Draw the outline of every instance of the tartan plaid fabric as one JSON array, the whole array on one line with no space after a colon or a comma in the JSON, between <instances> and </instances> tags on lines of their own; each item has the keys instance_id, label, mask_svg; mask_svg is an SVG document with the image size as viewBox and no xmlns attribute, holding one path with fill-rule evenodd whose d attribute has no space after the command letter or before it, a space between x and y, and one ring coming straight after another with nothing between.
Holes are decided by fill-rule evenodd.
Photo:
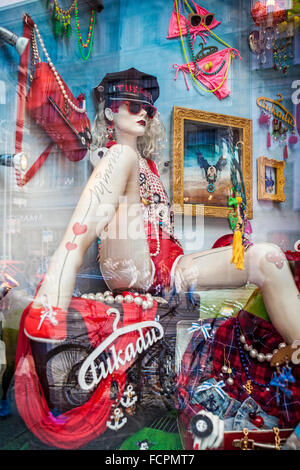
<instances>
[{"instance_id":1,"label":"tartan plaid fabric","mask_svg":"<svg viewBox=\"0 0 300 470\"><path fill-rule=\"evenodd\" d=\"M279 426L283 428L296 426L300 420L300 366L292 367L292 373L296 380L295 384L289 384L288 388L294 393L289 399L280 391L280 405L276 401L276 388L268 385L272 377L274 370L268 362L260 362L245 353L246 361L249 370L248 377L243 367L239 351L236 330L236 318L225 319L221 318L211 320L205 320L204 324L208 324L212 327L211 336L206 342L200 331L196 331L193 335L183 357L177 384L177 403L182 429L188 429L191 417L202 409L202 405L192 405L190 401L196 388L204 381L213 377L218 381L223 379L226 384L223 389L228 395L241 403L249 397L245 387L249 377L260 384L266 384L265 388L252 382L253 389L251 396L268 415L279 417ZM264 353L273 352L283 340L272 324L248 312L241 310L237 316L241 331L246 338L248 344L252 344L257 351ZM227 367L229 361L234 381L234 385L227 385L226 380L229 374L223 374L221 369L224 364L224 356Z\"/></svg>"}]
</instances>

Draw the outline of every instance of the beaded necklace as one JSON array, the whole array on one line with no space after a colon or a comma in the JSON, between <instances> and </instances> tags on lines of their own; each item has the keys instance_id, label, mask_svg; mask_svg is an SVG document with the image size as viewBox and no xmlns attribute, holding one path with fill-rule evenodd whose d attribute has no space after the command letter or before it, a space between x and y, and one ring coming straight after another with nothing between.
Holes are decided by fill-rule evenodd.
<instances>
[{"instance_id":1,"label":"beaded necklace","mask_svg":"<svg viewBox=\"0 0 300 470\"><path fill-rule=\"evenodd\" d=\"M88 60L91 54L93 41L95 21L95 10L96 9L92 8L87 40L84 43L80 29L79 20L77 0L73 0L72 4L70 6L67 10L63 10L58 3L58 0L47 0L47 7L53 11L52 19L54 28L54 34L57 36L65 36L69 38L72 33L72 28L70 22L71 14L74 9L75 11L75 19L77 38L78 45L81 56L83 60ZM85 48L89 48L86 55L84 55L82 49L87 49Z\"/></svg>"},{"instance_id":2,"label":"beaded necklace","mask_svg":"<svg viewBox=\"0 0 300 470\"><path fill-rule=\"evenodd\" d=\"M156 250L154 253L150 253L150 257L155 257L159 254L160 250L159 228L159 224L157 220L155 208L155 203L153 195L152 188L154 187L152 173L148 166L147 161L141 156L140 152L137 152L139 161L140 171L140 178L142 173L146 175L145 181L140 181L141 198L144 208L147 207L148 218L149 222L153 225L155 233L156 243ZM147 176L151 180L147 182Z\"/></svg>"},{"instance_id":3,"label":"beaded necklace","mask_svg":"<svg viewBox=\"0 0 300 470\"><path fill-rule=\"evenodd\" d=\"M236 337L238 345L239 353L242 365L246 376L248 380L246 387L245 385L244 387L249 394L251 393L252 389L252 383L256 385L257 386L267 389L270 387L270 383L264 384L257 381L252 377L249 370L249 366L247 364L246 355L243 349L243 346L240 337L240 328L238 320L238 318L236 318L235 323L235 329Z\"/></svg>"},{"instance_id":4,"label":"beaded necklace","mask_svg":"<svg viewBox=\"0 0 300 470\"><path fill-rule=\"evenodd\" d=\"M186 21L186 26L187 30L188 42L193 61L194 65L198 72L194 73L195 77L197 77L198 73L200 72L205 75L210 76L216 75L222 69L225 64L225 59L218 68L218 69L213 72L208 72L204 70L203 70L198 66L196 58L194 53L194 49L192 44L192 40L188 23L187 19ZM186 11L185 2L183 2L184 9L186 14Z\"/></svg>"},{"instance_id":5,"label":"beaded necklace","mask_svg":"<svg viewBox=\"0 0 300 470\"><path fill-rule=\"evenodd\" d=\"M175 0L175 3L177 18L178 25L182 47L186 62L188 68L193 80L197 86L199 88L203 91L207 92L208 93L213 93L220 89L224 83L227 77L229 69L233 55L231 51L230 54L227 69L221 82L215 89L211 90L207 90L207 89L200 86L195 75L194 74L191 69L184 45L180 21L178 4L178 0ZM205 29L209 30L209 27Z\"/></svg>"},{"instance_id":6,"label":"beaded necklace","mask_svg":"<svg viewBox=\"0 0 300 470\"><path fill-rule=\"evenodd\" d=\"M79 22L77 1L75 0L74 0L75 8L75 19L76 25L77 39L80 52L81 56L84 60L88 60L90 56L92 48L94 31L95 19L95 11L96 10L92 9L90 22L88 36L87 41L84 43L82 39L82 35L81 35ZM88 49L87 55L83 55L82 48L87 48L89 45L89 51Z\"/></svg>"},{"instance_id":7,"label":"beaded necklace","mask_svg":"<svg viewBox=\"0 0 300 470\"><path fill-rule=\"evenodd\" d=\"M193 61L194 65L198 72L194 73L194 74L196 78L198 74L200 71L203 75L212 76L213 76L220 72L220 71L223 67L225 65L225 61L224 59L220 66L216 70L212 72L208 72L204 70L203 70L198 66L194 52L194 47L193 49L192 41L188 24L188 22L186 22L187 32L188 38L188 42Z\"/></svg>"},{"instance_id":8,"label":"beaded necklace","mask_svg":"<svg viewBox=\"0 0 300 470\"><path fill-rule=\"evenodd\" d=\"M54 27L54 34L58 35L70 37L72 33L72 29L70 21L71 14L75 6L75 0L74 0L70 6L67 10L63 10L58 4L58 0L48 1L53 9L53 15L52 19Z\"/></svg>"}]
</instances>

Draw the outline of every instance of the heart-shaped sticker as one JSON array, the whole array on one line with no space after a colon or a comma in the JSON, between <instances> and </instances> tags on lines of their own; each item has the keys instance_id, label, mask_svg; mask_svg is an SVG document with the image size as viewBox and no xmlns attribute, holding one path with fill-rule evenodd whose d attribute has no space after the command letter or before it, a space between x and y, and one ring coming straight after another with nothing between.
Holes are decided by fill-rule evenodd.
<instances>
[{"instance_id":1,"label":"heart-shaped sticker","mask_svg":"<svg viewBox=\"0 0 300 470\"><path fill-rule=\"evenodd\" d=\"M77 248L77 244L75 243L67 242L65 246L68 251L71 251L76 249Z\"/></svg>"},{"instance_id":2,"label":"heart-shaped sticker","mask_svg":"<svg viewBox=\"0 0 300 470\"><path fill-rule=\"evenodd\" d=\"M72 228L74 233L76 236L79 235L84 234L87 230L87 225L83 225L78 222L74 224Z\"/></svg>"}]
</instances>

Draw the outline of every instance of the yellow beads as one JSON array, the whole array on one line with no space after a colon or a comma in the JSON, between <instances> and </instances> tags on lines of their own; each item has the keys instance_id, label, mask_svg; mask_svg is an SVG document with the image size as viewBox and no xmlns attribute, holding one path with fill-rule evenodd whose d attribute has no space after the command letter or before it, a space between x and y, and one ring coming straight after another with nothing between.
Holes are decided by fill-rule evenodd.
<instances>
[{"instance_id":1,"label":"yellow beads","mask_svg":"<svg viewBox=\"0 0 300 470\"><path fill-rule=\"evenodd\" d=\"M210 61L206 63L204 67L205 71L210 71L212 69L213 65L211 61Z\"/></svg>"}]
</instances>

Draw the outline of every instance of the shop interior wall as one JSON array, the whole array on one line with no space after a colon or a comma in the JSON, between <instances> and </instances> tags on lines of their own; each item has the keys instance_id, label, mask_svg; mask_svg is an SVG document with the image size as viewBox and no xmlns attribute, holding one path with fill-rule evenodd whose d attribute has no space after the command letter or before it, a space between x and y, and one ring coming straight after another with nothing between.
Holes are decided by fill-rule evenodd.
<instances>
[{"instance_id":1,"label":"shop interior wall","mask_svg":"<svg viewBox=\"0 0 300 470\"><path fill-rule=\"evenodd\" d=\"M256 159L262 155L282 160L283 147L274 143L268 151L266 145L266 131L258 126L259 111L255 99L261 95L273 97L280 91L284 96L284 105L291 109L292 82L299 71L299 64L285 77L271 68L256 70L255 58L250 52L247 41L249 33L254 27L250 14L250 0L204 0L201 5L214 13L221 23L215 31L223 40L239 50L243 60L235 59L229 71L228 82L231 92L228 98L219 101L214 94L200 91L188 76L189 86L187 91L183 75L179 73L176 82L173 63L181 64L185 62L179 39L166 40L174 0L104 0L104 11L96 17L93 51L88 61L82 61L77 44L75 26L70 40L54 37L49 13L46 8L46 0L37 0L10 4L0 8L0 25L22 35L22 17L25 12L29 13L37 24L53 63L76 97L82 91L86 93L89 119L93 121L96 112L91 90L106 73L133 67L157 76L160 86L160 97L156 102L167 130L168 142L158 164L168 193L172 195L172 178L171 119L173 106L180 106L253 119L253 191L254 217L252 223L254 241L275 241L287 249L292 249L292 243L299 238L300 212L297 203L297 179L300 175L299 166L299 144L290 149L285 171L286 181L285 191L286 203L278 203L257 201ZM92 169L87 157L83 161L76 163L69 162L60 152L54 151L35 177L21 190L16 187L13 169L0 167L1 258L18 260L26 266L26 272L31 284L35 284L38 267L42 271L46 269L47 261L59 241L86 181ZM19 57L14 49L6 44L0 43L1 92L0 103L0 153L14 153L17 92L17 77ZM203 240L196 246L188 246L193 250L210 248L217 238L230 232L227 219L205 218ZM24 133L24 149L28 152L30 164L47 145L47 137L27 118ZM90 10L85 3L79 2L80 27L84 39L89 25ZM96 244L87 253L84 269L90 270L96 256ZM61 6L68 6L69 1L60 0ZM170 166L163 165L170 160Z\"/></svg>"}]
</instances>

